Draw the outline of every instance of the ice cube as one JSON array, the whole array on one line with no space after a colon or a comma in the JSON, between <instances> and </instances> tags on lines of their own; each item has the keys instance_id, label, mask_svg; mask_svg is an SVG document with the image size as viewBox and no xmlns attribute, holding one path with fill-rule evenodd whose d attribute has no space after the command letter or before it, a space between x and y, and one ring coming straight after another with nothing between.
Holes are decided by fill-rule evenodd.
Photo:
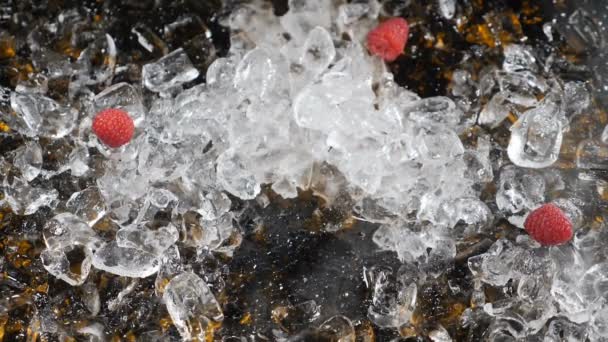
<instances>
[{"instance_id":1,"label":"ice cube","mask_svg":"<svg viewBox=\"0 0 608 342\"><path fill-rule=\"evenodd\" d=\"M47 76L40 74L34 74L28 79L24 81L20 80L15 89L16 92L21 93L33 93L46 94L48 90L48 80Z\"/></svg>"},{"instance_id":2,"label":"ice cube","mask_svg":"<svg viewBox=\"0 0 608 342\"><path fill-rule=\"evenodd\" d=\"M498 209L506 215L510 222L519 227L523 227L523 222L528 212L543 203L545 198L545 181L543 177L535 172L530 170L521 169L514 166L507 166L501 170L496 197L496 202Z\"/></svg>"},{"instance_id":3,"label":"ice cube","mask_svg":"<svg viewBox=\"0 0 608 342\"><path fill-rule=\"evenodd\" d=\"M234 79L234 85L236 89L252 99L266 96L273 91L277 81L277 75L278 71L273 63L270 52L261 48L256 48L246 54L237 66Z\"/></svg>"},{"instance_id":4,"label":"ice cube","mask_svg":"<svg viewBox=\"0 0 608 342\"><path fill-rule=\"evenodd\" d=\"M163 209L167 208L170 204L174 204L178 202L178 197L170 191L163 189L153 189L148 195L149 200L152 205L158 208Z\"/></svg>"},{"instance_id":5,"label":"ice cube","mask_svg":"<svg viewBox=\"0 0 608 342\"><path fill-rule=\"evenodd\" d=\"M45 224L43 231L43 235L46 246L50 249L60 249L76 245L86 246L91 249L95 247L98 241L95 232L91 229L87 223L70 213L62 213L55 216Z\"/></svg>"},{"instance_id":6,"label":"ice cube","mask_svg":"<svg viewBox=\"0 0 608 342\"><path fill-rule=\"evenodd\" d=\"M80 177L85 175L89 170L88 161L89 163L89 154L87 146L77 145L72 151L69 156L69 163L65 166L71 171L71 175L76 177Z\"/></svg>"},{"instance_id":7,"label":"ice cube","mask_svg":"<svg viewBox=\"0 0 608 342\"><path fill-rule=\"evenodd\" d=\"M316 77L326 70L333 61L336 55L336 53L331 35L323 27L315 27L308 35L303 47L303 53L299 63L311 74L312 78Z\"/></svg>"},{"instance_id":8,"label":"ice cube","mask_svg":"<svg viewBox=\"0 0 608 342\"><path fill-rule=\"evenodd\" d=\"M72 286L78 286L83 284L86 280L90 271L91 265L91 252L85 249L84 254L84 258L82 258L73 263L72 264L68 258L67 253L72 252L80 247L65 247L67 248L55 249L47 249L41 252L40 257L43 266L49 273L57 278L62 280Z\"/></svg>"},{"instance_id":9,"label":"ice cube","mask_svg":"<svg viewBox=\"0 0 608 342\"><path fill-rule=\"evenodd\" d=\"M116 233L116 242L119 247L136 249L153 255L159 257L178 240L179 234L175 226L171 224L153 230L147 226L147 222L143 222L138 224L122 228Z\"/></svg>"},{"instance_id":10,"label":"ice cube","mask_svg":"<svg viewBox=\"0 0 608 342\"><path fill-rule=\"evenodd\" d=\"M188 56L183 49L180 48L172 52L155 62L143 66L142 73L143 83L145 87L154 92L164 93L185 83L194 80L199 76L199 72L192 64Z\"/></svg>"},{"instance_id":11,"label":"ice cube","mask_svg":"<svg viewBox=\"0 0 608 342\"><path fill-rule=\"evenodd\" d=\"M571 117L579 114L586 110L591 104L591 97L584 82L567 82L564 86L564 100L568 117L572 118Z\"/></svg>"},{"instance_id":12,"label":"ice cube","mask_svg":"<svg viewBox=\"0 0 608 342\"><path fill-rule=\"evenodd\" d=\"M510 100L512 96L510 92L497 92L491 99L483 108L479 116L478 122L479 124L488 126L491 128L496 128L508 117L511 112L514 112L513 106Z\"/></svg>"},{"instance_id":13,"label":"ice cube","mask_svg":"<svg viewBox=\"0 0 608 342\"><path fill-rule=\"evenodd\" d=\"M94 105L92 116L101 111L110 108L121 109L125 110L134 121L136 127L140 126L143 122L145 118L145 111L140 92L133 86L127 83L117 83L105 89L93 98L93 107Z\"/></svg>"},{"instance_id":14,"label":"ice cube","mask_svg":"<svg viewBox=\"0 0 608 342\"><path fill-rule=\"evenodd\" d=\"M413 102L404 110L409 119L423 126L430 125L439 125L446 126L453 129L457 128L463 118L463 112L457 108L455 103L450 99L446 97L430 97Z\"/></svg>"},{"instance_id":15,"label":"ice cube","mask_svg":"<svg viewBox=\"0 0 608 342\"><path fill-rule=\"evenodd\" d=\"M511 161L518 166L530 168L542 168L550 166L558 159L563 137L562 124L558 117L558 107L554 104L548 103L537 108L528 111L511 127L511 136L507 152Z\"/></svg>"},{"instance_id":16,"label":"ice cube","mask_svg":"<svg viewBox=\"0 0 608 342\"><path fill-rule=\"evenodd\" d=\"M136 278L144 278L154 274L159 270L161 262L156 255L133 248L121 247L115 242L108 242L94 253L92 261L92 265L97 269L121 276Z\"/></svg>"},{"instance_id":17,"label":"ice cube","mask_svg":"<svg viewBox=\"0 0 608 342\"><path fill-rule=\"evenodd\" d=\"M65 136L71 132L75 126L78 111L68 106L64 106L49 98L37 93L29 94L22 94L14 92L11 95L11 107L17 114L11 127L24 135L32 137L40 135L41 136L58 139Z\"/></svg>"},{"instance_id":18,"label":"ice cube","mask_svg":"<svg viewBox=\"0 0 608 342\"><path fill-rule=\"evenodd\" d=\"M229 192L238 197L246 200L253 199L257 196L261 189L261 186L251 172L251 168L247 163L245 157L241 155L232 149L231 149L221 154L217 161L217 175L219 183Z\"/></svg>"},{"instance_id":19,"label":"ice cube","mask_svg":"<svg viewBox=\"0 0 608 342\"><path fill-rule=\"evenodd\" d=\"M183 272L183 266L181 261L181 257L179 252L179 248L175 245L173 245L166 250L161 257L161 266L158 272L155 282L155 292L158 297L162 296L165 290L165 288L171 278Z\"/></svg>"},{"instance_id":20,"label":"ice cube","mask_svg":"<svg viewBox=\"0 0 608 342\"><path fill-rule=\"evenodd\" d=\"M531 48L531 47L523 45L512 44L505 46L504 53L503 70L510 72L517 72L527 70L535 72L539 69L536 63L536 59Z\"/></svg>"},{"instance_id":21,"label":"ice cube","mask_svg":"<svg viewBox=\"0 0 608 342\"><path fill-rule=\"evenodd\" d=\"M207 85L216 87L221 88L227 88L232 87L235 74L236 70L236 64L234 58L218 58L211 64L207 70L206 79Z\"/></svg>"},{"instance_id":22,"label":"ice cube","mask_svg":"<svg viewBox=\"0 0 608 342\"><path fill-rule=\"evenodd\" d=\"M77 73L73 83L77 84L92 85L96 85L107 81L113 76L116 63L117 50L114 40L108 33L92 41L87 48L82 51L76 63Z\"/></svg>"},{"instance_id":23,"label":"ice cube","mask_svg":"<svg viewBox=\"0 0 608 342\"><path fill-rule=\"evenodd\" d=\"M14 151L15 155L13 162L14 166L20 170L24 179L30 182L40 174L42 166L42 150L39 144L35 141L28 141L21 147Z\"/></svg>"},{"instance_id":24,"label":"ice cube","mask_svg":"<svg viewBox=\"0 0 608 342\"><path fill-rule=\"evenodd\" d=\"M170 316L175 326L184 340L206 340L206 334L210 324L221 322L224 317L218 302L208 286L200 277L193 273L189 272L185 272L173 278L166 286L163 298Z\"/></svg>"},{"instance_id":25,"label":"ice cube","mask_svg":"<svg viewBox=\"0 0 608 342\"><path fill-rule=\"evenodd\" d=\"M294 107L293 111L296 123L301 127L325 131L329 131L333 129L337 126L336 120L341 114L340 110L335 103L335 100L330 97L326 88L318 85L312 85L304 88L294 100Z\"/></svg>"}]
</instances>

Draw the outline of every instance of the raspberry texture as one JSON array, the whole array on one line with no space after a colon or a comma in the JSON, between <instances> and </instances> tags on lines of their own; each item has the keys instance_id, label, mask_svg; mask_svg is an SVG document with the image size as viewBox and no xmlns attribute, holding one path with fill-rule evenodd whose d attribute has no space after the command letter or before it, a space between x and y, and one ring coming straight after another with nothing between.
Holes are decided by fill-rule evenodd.
<instances>
[{"instance_id":1,"label":"raspberry texture","mask_svg":"<svg viewBox=\"0 0 608 342\"><path fill-rule=\"evenodd\" d=\"M567 242L572 238L573 234L572 224L570 220L563 211L563 210L552 204L546 204L531 212L528 216L524 224L525 229L531 237L542 245L549 246L562 244Z\"/></svg>"},{"instance_id":2,"label":"raspberry texture","mask_svg":"<svg viewBox=\"0 0 608 342\"><path fill-rule=\"evenodd\" d=\"M398 56L402 54L405 48L408 39L409 31L409 26L407 21L403 18L395 17L387 20L379 24L376 28L369 32L367 39L367 45L368 49L372 54L380 57L389 62L396 60Z\"/></svg>"},{"instance_id":3,"label":"raspberry texture","mask_svg":"<svg viewBox=\"0 0 608 342\"><path fill-rule=\"evenodd\" d=\"M132 119L126 111L112 108L103 110L96 115L93 121L92 130L101 141L106 145L113 148L117 148L126 144L132 139L134 132L134 124Z\"/></svg>"}]
</instances>

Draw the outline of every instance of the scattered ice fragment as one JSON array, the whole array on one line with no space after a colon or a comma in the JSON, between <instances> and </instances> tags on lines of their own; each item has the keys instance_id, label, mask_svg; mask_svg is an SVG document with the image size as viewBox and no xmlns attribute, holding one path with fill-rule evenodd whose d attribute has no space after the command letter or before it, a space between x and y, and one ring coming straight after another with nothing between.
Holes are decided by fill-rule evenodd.
<instances>
[{"instance_id":1,"label":"scattered ice fragment","mask_svg":"<svg viewBox=\"0 0 608 342\"><path fill-rule=\"evenodd\" d=\"M208 248L211 250L215 250L221 246L223 242L227 240L232 235L234 228L233 221L232 223L233 217L231 213L226 213L220 217L213 219L208 219L203 216L200 220L199 223L202 229L202 236L196 241L198 246Z\"/></svg>"},{"instance_id":2,"label":"scattered ice fragment","mask_svg":"<svg viewBox=\"0 0 608 342\"><path fill-rule=\"evenodd\" d=\"M497 92L491 99L483 108L479 116L478 121L479 124L488 126L491 128L495 128L499 126L508 116L513 111L512 106L510 99L512 95L510 92Z\"/></svg>"},{"instance_id":3,"label":"scattered ice fragment","mask_svg":"<svg viewBox=\"0 0 608 342\"><path fill-rule=\"evenodd\" d=\"M410 120L416 121L419 125L444 125L453 129L456 129L461 122L463 116L463 112L457 108L455 103L450 98L438 96L423 99L413 102L410 106L406 107L405 112Z\"/></svg>"},{"instance_id":4,"label":"scattered ice fragment","mask_svg":"<svg viewBox=\"0 0 608 342\"><path fill-rule=\"evenodd\" d=\"M89 159L89 154L87 146L77 145L72 151L69 156L69 162L67 166L70 170L72 176L79 177L84 176L90 169L88 165Z\"/></svg>"},{"instance_id":5,"label":"scattered ice fragment","mask_svg":"<svg viewBox=\"0 0 608 342\"><path fill-rule=\"evenodd\" d=\"M145 24L139 23L131 28L131 33L137 36L137 40L140 45L146 50L150 53L156 56L162 56L168 54L168 49L166 43L148 27Z\"/></svg>"},{"instance_id":6,"label":"scattered ice fragment","mask_svg":"<svg viewBox=\"0 0 608 342\"><path fill-rule=\"evenodd\" d=\"M95 233L86 223L70 213L65 213L54 216L44 227L43 232L44 241L47 248L41 254L42 264L49 273L73 286L82 285L86 280L90 271L92 250L96 245L98 241Z\"/></svg>"},{"instance_id":7,"label":"scattered ice fragment","mask_svg":"<svg viewBox=\"0 0 608 342\"><path fill-rule=\"evenodd\" d=\"M175 326L184 340L205 340L207 330L212 322L221 322L224 317L219 304L208 286L200 277L193 273L189 272L185 272L173 278L166 286L163 298L170 316Z\"/></svg>"},{"instance_id":8,"label":"scattered ice fragment","mask_svg":"<svg viewBox=\"0 0 608 342\"><path fill-rule=\"evenodd\" d=\"M216 190L212 190L206 194L198 193L201 200L201 203L200 207L197 211L202 215L203 219L208 220L214 220L222 216L229 211L232 203L228 196L222 192Z\"/></svg>"},{"instance_id":9,"label":"scattered ice fragment","mask_svg":"<svg viewBox=\"0 0 608 342\"><path fill-rule=\"evenodd\" d=\"M143 83L145 87L154 92L164 93L187 82L194 80L199 76L199 72L192 64L188 56L182 48L174 51L155 62L143 66L142 73Z\"/></svg>"},{"instance_id":10,"label":"scattered ice fragment","mask_svg":"<svg viewBox=\"0 0 608 342\"><path fill-rule=\"evenodd\" d=\"M236 67L236 71L234 79L234 84L235 88L253 99L266 96L273 90L277 77L276 75L278 71L273 64L270 53L264 49L257 48L247 53Z\"/></svg>"},{"instance_id":11,"label":"scattered ice fragment","mask_svg":"<svg viewBox=\"0 0 608 342\"><path fill-rule=\"evenodd\" d=\"M144 278L154 274L160 269L160 262L156 255L133 248L121 247L115 242L108 242L94 253L92 261L92 265L97 269L121 276L136 278Z\"/></svg>"},{"instance_id":12,"label":"scattered ice fragment","mask_svg":"<svg viewBox=\"0 0 608 342\"><path fill-rule=\"evenodd\" d=\"M605 41L603 30L600 23L597 22L592 15L582 8L578 8L572 13L568 19L568 25L562 25L558 27L563 35L566 36L566 42L578 51L586 52L593 51L596 49L601 49L604 47Z\"/></svg>"},{"instance_id":13,"label":"scattered ice fragment","mask_svg":"<svg viewBox=\"0 0 608 342\"><path fill-rule=\"evenodd\" d=\"M583 112L590 106L591 102L591 97L584 82L567 82L564 86L564 100L568 117L570 118Z\"/></svg>"},{"instance_id":14,"label":"scattered ice fragment","mask_svg":"<svg viewBox=\"0 0 608 342\"><path fill-rule=\"evenodd\" d=\"M271 314L273 318L285 331L299 331L307 327L312 322L318 319L321 313L321 307L317 304L315 300L309 300L293 305L283 306L279 306L273 309Z\"/></svg>"},{"instance_id":15,"label":"scattered ice fragment","mask_svg":"<svg viewBox=\"0 0 608 342\"><path fill-rule=\"evenodd\" d=\"M390 327L397 328L408 322L411 318L416 303L417 295L417 286L414 279L412 279L407 267L403 267L397 272L393 273L392 270L384 268L375 268L366 272L366 284L370 288L372 295L371 302L368 312L368 317L377 325L381 327Z\"/></svg>"},{"instance_id":16,"label":"scattered ice fragment","mask_svg":"<svg viewBox=\"0 0 608 342\"><path fill-rule=\"evenodd\" d=\"M338 315L339 316L334 316L328 319L319 326L318 333L323 339L332 341L343 342L355 342L356 337L355 333L355 329L351 320L344 316Z\"/></svg>"},{"instance_id":17,"label":"scattered ice fragment","mask_svg":"<svg viewBox=\"0 0 608 342\"><path fill-rule=\"evenodd\" d=\"M454 16L456 9L456 0L438 0L438 4L440 12L443 17L447 19L452 19Z\"/></svg>"},{"instance_id":18,"label":"scattered ice fragment","mask_svg":"<svg viewBox=\"0 0 608 342\"><path fill-rule=\"evenodd\" d=\"M93 249L97 242L96 234L95 233L86 222L70 213L63 213L55 216L45 224L43 231L43 235L46 246L50 249L59 249L69 247L73 245L79 245L86 246Z\"/></svg>"},{"instance_id":19,"label":"scattered ice fragment","mask_svg":"<svg viewBox=\"0 0 608 342\"><path fill-rule=\"evenodd\" d=\"M236 67L234 59L230 58L218 58L211 64L207 70L206 77L206 81L208 86L214 86L220 88L226 88L232 86Z\"/></svg>"},{"instance_id":20,"label":"scattered ice fragment","mask_svg":"<svg viewBox=\"0 0 608 342\"><path fill-rule=\"evenodd\" d=\"M453 228L459 225L464 229L466 234L470 234L479 233L492 222L492 213L485 203L476 198L461 198L453 201L446 201L440 206L438 222L448 227Z\"/></svg>"},{"instance_id":21,"label":"scattered ice fragment","mask_svg":"<svg viewBox=\"0 0 608 342\"><path fill-rule=\"evenodd\" d=\"M476 150L466 150L463 156L463 160L466 166L465 176L469 179L476 180L474 181L485 183L493 181L494 177L493 165L490 159L490 153L492 144L489 138L485 136L478 137L478 141Z\"/></svg>"},{"instance_id":22,"label":"scattered ice fragment","mask_svg":"<svg viewBox=\"0 0 608 342\"><path fill-rule=\"evenodd\" d=\"M176 242L179 236L178 232L175 226L171 224L154 230L148 227L147 226L147 222L141 222L143 223L122 228L116 234L116 242L119 247L128 248L133 248L153 255L159 257L170 247Z\"/></svg>"},{"instance_id":23,"label":"scattered ice fragment","mask_svg":"<svg viewBox=\"0 0 608 342\"><path fill-rule=\"evenodd\" d=\"M91 263L91 256L89 251L82 252L85 257L72 264L68 258L67 254L71 252L76 251L82 247L67 247L69 248L57 249L47 249L41 252L40 256L43 267L53 276L64 281L72 286L78 286L83 284L86 280L90 271Z\"/></svg>"},{"instance_id":24,"label":"scattered ice fragment","mask_svg":"<svg viewBox=\"0 0 608 342\"><path fill-rule=\"evenodd\" d=\"M508 155L511 161L518 166L530 168L542 168L550 166L558 159L563 137L562 124L558 117L560 111L555 104L547 103L539 107L528 111L511 127L511 136L508 148Z\"/></svg>"},{"instance_id":25,"label":"scattered ice fragment","mask_svg":"<svg viewBox=\"0 0 608 342\"><path fill-rule=\"evenodd\" d=\"M14 166L20 170L24 179L30 182L40 174L43 162L42 157L42 150L37 141L28 141L14 152L15 156L13 162Z\"/></svg>"},{"instance_id":26,"label":"scattered ice fragment","mask_svg":"<svg viewBox=\"0 0 608 342\"><path fill-rule=\"evenodd\" d=\"M92 226L106 214L106 205L103 198L99 192L99 189L95 186L91 186L81 191L73 193L65 204L66 209L73 214L88 222Z\"/></svg>"},{"instance_id":27,"label":"scattered ice fragment","mask_svg":"<svg viewBox=\"0 0 608 342\"><path fill-rule=\"evenodd\" d=\"M575 323L570 321L564 317L558 317L549 324L547 329L544 335L544 341L551 342L566 341L570 342L587 340L588 338L586 325L580 324Z\"/></svg>"},{"instance_id":28,"label":"scattered ice fragment","mask_svg":"<svg viewBox=\"0 0 608 342\"><path fill-rule=\"evenodd\" d=\"M585 300L591 303L598 300L607 301L608 299L608 263L604 263L595 264L595 265L588 269L580 280L580 293Z\"/></svg>"}]
</instances>

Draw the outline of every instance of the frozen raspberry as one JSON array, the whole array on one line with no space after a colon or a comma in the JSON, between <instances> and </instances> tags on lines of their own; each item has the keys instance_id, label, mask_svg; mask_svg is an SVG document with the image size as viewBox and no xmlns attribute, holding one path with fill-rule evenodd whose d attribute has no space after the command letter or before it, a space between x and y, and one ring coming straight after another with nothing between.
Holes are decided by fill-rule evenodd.
<instances>
[{"instance_id":1,"label":"frozen raspberry","mask_svg":"<svg viewBox=\"0 0 608 342\"><path fill-rule=\"evenodd\" d=\"M526 230L532 238L541 244L547 246L563 244L569 241L573 235L573 230L571 221L566 215L563 210L553 204L546 204L531 212L528 216L524 224Z\"/></svg>"},{"instance_id":2,"label":"frozen raspberry","mask_svg":"<svg viewBox=\"0 0 608 342\"><path fill-rule=\"evenodd\" d=\"M93 131L100 140L106 145L110 147L115 148L125 145L132 139L134 132L134 124L132 119L125 110L111 108L103 110L96 115L93 121L92 128Z\"/></svg>"},{"instance_id":3,"label":"frozen raspberry","mask_svg":"<svg viewBox=\"0 0 608 342\"><path fill-rule=\"evenodd\" d=\"M367 39L367 46L369 51L374 55L376 55L388 62L392 62L403 52L407 42L409 33L409 26L407 21L402 18L396 17L387 20L378 25L376 28L369 32Z\"/></svg>"}]
</instances>

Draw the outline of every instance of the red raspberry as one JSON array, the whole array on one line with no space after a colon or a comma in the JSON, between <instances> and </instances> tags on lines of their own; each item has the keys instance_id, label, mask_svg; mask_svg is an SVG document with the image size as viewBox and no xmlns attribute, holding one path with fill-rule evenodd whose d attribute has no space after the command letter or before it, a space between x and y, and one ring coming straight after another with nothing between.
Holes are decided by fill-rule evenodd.
<instances>
[{"instance_id":1,"label":"red raspberry","mask_svg":"<svg viewBox=\"0 0 608 342\"><path fill-rule=\"evenodd\" d=\"M125 110L111 108L103 110L96 115L93 121L92 128L93 131L100 140L109 147L116 148L127 144L133 136L134 132L134 124L132 119Z\"/></svg>"},{"instance_id":2,"label":"red raspberry","mask_svg":"<svg viewBox=\"0 0 608 342\"><path fill-rule=\"evenodd\" d=\"M547 246L563 244L569 241L573 235L573 230L571 221L561 209L552 204L546 204L531 212L525 221L524 226L526 230L532 238L541 244Z\"/></svg>"},{"instance_id":3,"label":"red raspberry","mask_svg":"<svg viewBox=\"0 0 608 342\"><path fill-rule=\"evenodd\" d=\"M401 54L402 54L407 42L409 33L409 26L407 21L402 18L396 17L387 20L378 25L376 28L369 32L367 39L367 46L369 51L374 55L379 56L388 62L392 62Z\"/></svg>"}]
</instances>

